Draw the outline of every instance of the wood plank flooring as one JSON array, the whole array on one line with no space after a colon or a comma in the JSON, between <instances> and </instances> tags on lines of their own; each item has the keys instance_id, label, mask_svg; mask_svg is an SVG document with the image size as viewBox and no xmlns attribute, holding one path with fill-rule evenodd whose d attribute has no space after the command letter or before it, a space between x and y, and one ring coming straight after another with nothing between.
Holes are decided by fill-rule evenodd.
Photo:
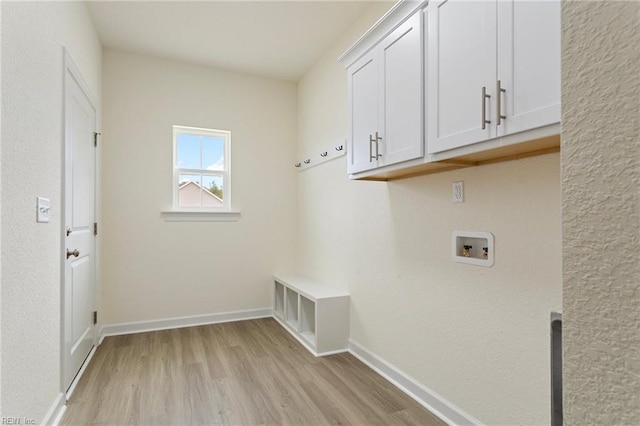
<instances>
[{"instance_id":1,"label":"wood plank flooring","mask_svg":"<svg viewBox=\"0 0 640 426\"><path fill-rule=\"evenodd\" d=\"M61 424L66 425L112 424L163 425L215 424L230 425L445 425L439 419L351 355L343 354L315 358L272 318L109 337L100 345L71 398Z\"/></svg>"}]
</instances>

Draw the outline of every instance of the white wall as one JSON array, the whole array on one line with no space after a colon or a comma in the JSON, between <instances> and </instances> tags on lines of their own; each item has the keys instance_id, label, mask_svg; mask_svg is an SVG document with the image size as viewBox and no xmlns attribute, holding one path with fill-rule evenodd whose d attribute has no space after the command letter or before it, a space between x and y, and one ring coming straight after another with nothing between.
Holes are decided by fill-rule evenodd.
<instances>
[{"instance_id":1,"label":"white wall","mask_svg":"<svg viewBox=\"0 0 640 426\"><path fill-rule=\"evenodd\" d=\"M564 297L563 329L565 425L601 424L640 425L640 365L638 361L640 346L640 195L638 188L640 180L640 2L564 2L563 7L563 130L562 145Z\"/></svg>"},{"instance_id":2,"label":"white wall","mask_svg":"<svg viewBox=\"0 0 640 426\"><path fill-rule=\"evenodd\" d=\"M561 309L561 214L559 154L551 155L386 183L347 181L345 157L304 171L298 175L299 218L296 265L300 273L326 283L348 288L351 294L351 338L416 379L479 420L488 424L548 424L550 410L549 312ZM347 135L346 72L335 59L389 7L376 3L350 31L299 81L299 152L307 152ZM451 260L451 232L455 230L491 231L495 237L495 266L488 268L456 263ZM465 203L451 204L451 182L465 181Z\"/></svg>"},{"instance_id":3,"label":"white wall","mask_svg":"<svg viewBox=\"0 0 640 426\"><path fill-rule=\"evenodd\" d=\"M105 49L103 60L103 131L102 220L101 224L102 248L100 321L103 325L195 315L259 309L271 306L271 276L275 271L292 267L295 225L296 185L293 165L295 154L296 116L296 87L294 83L228 72ZM227 130L231 130L232 172L232 208L243 212L240 222L165 223L159 213L172 205L172 124Z\"/></svg>"},{"instance_id":4,"label":"white wall","mask_svg":"<svg viewBox=\"0 0 640 426\"><path fill-rule=\"evenodd\" d=\"M2 205L1 219L2 251L1 261L2 269L2 415L26 417L39 422L61 392L60 345L61 334L60 317L60 268L62 147L63 65L63 45L67 48L99 102L101 87L101 48L84 4L79 2L8 2L2 1L2 174L1 183ZM35 204L37 195L51 198L51 223L38 225L35 220Z\"/></svg>"}]
</instances>

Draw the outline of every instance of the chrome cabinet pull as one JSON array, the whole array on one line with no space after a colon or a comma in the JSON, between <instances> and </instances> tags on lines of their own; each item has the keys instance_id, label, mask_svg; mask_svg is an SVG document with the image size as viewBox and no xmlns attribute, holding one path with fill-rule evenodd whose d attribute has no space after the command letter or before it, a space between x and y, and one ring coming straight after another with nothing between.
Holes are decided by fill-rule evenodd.
<instances>
[{"instance_id":1,"label":"chrome cabinet pull","mask_svg":"<svg viewBox=\"0 0 640 426\"><path fill-rule=\"evenodd\" d=\"M383 156L379 153L379 141L383 139L378 135L378 132L375 132L375 137L374 139L374 135L370 134L369 147L369 152L370 158L369 160L370 164L373 160L377 160L379 157ZM372 146L375 142L375 156L373 153L373 148Z\"/></svg>"},{"instance_id":2,"label":"chrome cabinet pull","mask_svg":"<svg viewBox=\"0 0 640 426\"><path fill-rule=\"evenodd\" d=\"M496 102L497 108L497 126L501 125L501 120L508 118L504 115L502 115L501 108L501 103L502 93L506 93L505 89L501 87L501 81L497 79L497 91L496 89L497 98Z\"/></svg>"},{"instance_id":3,"label":"chrome cabinet pull","mask_svg":"<svg viewBox=\"0 0 640 426\"><path fill-rule=\"evenodd\" d=\"M78 257L80 253L79 253L78 249L72 250L74 251L69 251L69 249L67 249L66 252L66 257L67 259L72 256L76 257L76 258Z\"/></svg>"},{"instance_id":4,"label":"chrome cabinet pull","mask_svg":"<svg viewBox=\"0 0 640 426\"><path fill-rule=\"evenodd\" d=\"M369 147L369 151L370 157L369 162L371 163L374 158L373 156L372 147L373 142L374 144L374 139L372 134L370 134Z\"/></svg>"},{"instance_id":5,"label":"chrome cabinet pull","mask_svg":"<svg viewBox=\"0 0 640 426\"><path fill-rule=\"evenodd\" d=\"M481 116L482 122L482 130L486 129L486 124L490 124L491 122L492 121L486 119L486 99L489 99L490 97L491 96L486 93L486 86L483 86L482 89L482 118Z\"/></svg>"}]
</instances>

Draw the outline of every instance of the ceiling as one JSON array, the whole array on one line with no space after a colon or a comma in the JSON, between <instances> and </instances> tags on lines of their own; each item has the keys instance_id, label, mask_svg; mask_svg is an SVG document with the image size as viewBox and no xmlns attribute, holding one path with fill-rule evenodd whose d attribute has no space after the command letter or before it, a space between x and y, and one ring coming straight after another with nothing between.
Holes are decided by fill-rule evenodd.
<instances>
[{"instance_id":1,"label":"ceiling","mask_svg":"<svg viewBox=\"0 0 640 426\"><path fill-rule=\"evenodd\" d=\"M298 81L314 63L357 19L373 0L341 1L237 1L88 1L88 8L103 46L110 48L241 72L294 81Z\"/></svg>"}]
</instances>

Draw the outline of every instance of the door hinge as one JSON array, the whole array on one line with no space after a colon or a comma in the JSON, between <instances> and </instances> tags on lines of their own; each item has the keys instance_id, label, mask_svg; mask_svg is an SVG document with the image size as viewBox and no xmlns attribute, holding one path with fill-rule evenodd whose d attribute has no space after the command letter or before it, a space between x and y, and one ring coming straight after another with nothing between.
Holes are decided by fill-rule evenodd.
<instances>
[{"instance_id":1,"label":"door hinge","mask_svg":"<svg viewBox=\"0 0 640 426\"><path fill-rule=\"evenodd\" d=\"M93 323L94 325L97 324L97 311L94 311L93 314Z\"/></svg>"},{"instance_id":2,"label":"door hinge","mask_svg":"<svg viewBox=\"0 0 640 426\"><path fill-rule=\"evenodd\" d=\"M94 223L94 235L98 235L98 224L96 223Z\"/></svg>"},{"instance_id":3,"label":"door hinge","mask_svg":"<svg viewBox=\"0 0 640 426\"><path fill-rule=\"evenodd\" d=\"M97 147L97 143L98 135L100 135L102 134L98 132L94 132L94 147Z\"/></svg>"}]
</instances>

